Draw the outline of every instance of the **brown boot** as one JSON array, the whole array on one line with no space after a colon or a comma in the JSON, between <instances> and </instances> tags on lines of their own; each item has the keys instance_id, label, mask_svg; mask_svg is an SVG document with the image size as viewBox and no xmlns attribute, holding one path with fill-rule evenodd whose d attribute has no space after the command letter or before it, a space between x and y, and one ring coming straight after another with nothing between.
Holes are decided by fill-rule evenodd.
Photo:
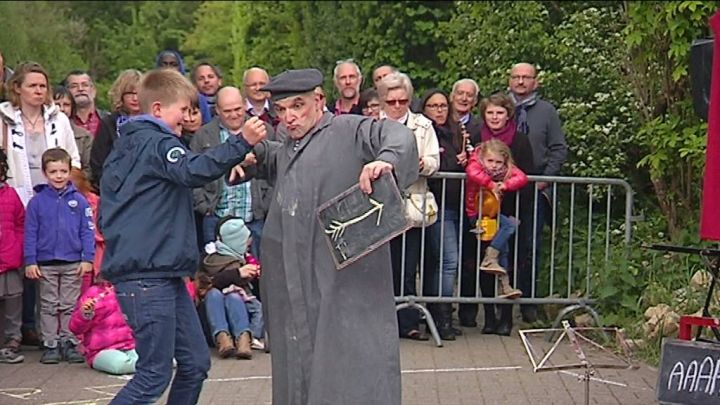
<instances>
[{"instance_id":1,"label":"brown boot","mask_svg":"<svg viewBox=\"0 0 720 405\"><path fill-rule=\"evenodd\" d=\"M221 331L216 335L215 344L219 354L221 358L227 358L232 356L236 354L232 339L227 332Z\"/></svg>"},{"instance_id":2,"label":"brown boot","mask_svg":"<svg viewBox=\"0 0 720 405\"><path fill-rule=\"evenodd\" d=\"M500 284L498 290L497 297L500 298L516 299L522 296L522 291L518 289L513 288L510 284L508 275L507 274L499 276Z\"/></svg>"},{"instance_id":3,"label":"brown boot","mask_svg":"<svg viewBox=\"0 0 720 405\"><path fill-rule=\"evenodd\" d=\"M499 264L498 259L500 252L496 249L489 246L486 249L484 258L480 266L480 270L491 274L500 275L507 275L507 271Z\"/></svg>"},{"instance_id":4,"label":"brown boot","mask_svg":"<svg viewBox=\"0 0 720 405\"><path fill-rule=\"evenodd\" d=\"M239 359L252 359L252 354L251 344L252 340L249 332L243 332L236 340L236 357Z\"/></svg>"}]
</instances>

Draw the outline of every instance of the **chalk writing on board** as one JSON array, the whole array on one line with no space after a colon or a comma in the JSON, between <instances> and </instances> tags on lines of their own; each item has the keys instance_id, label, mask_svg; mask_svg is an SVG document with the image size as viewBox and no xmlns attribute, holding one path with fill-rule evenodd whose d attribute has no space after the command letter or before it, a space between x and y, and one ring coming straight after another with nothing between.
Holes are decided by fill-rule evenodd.
<instances>
[{"instance_id":1,"label":"chalk writing on board","mask_svg":"<svg viewBox=\"0 0 720 405\"><path fill-rule=\"evenodd\" d=\"M363 220L369 217L374 213L377 212L377 216L376 227L379 226L384 205L370 197L368 202L373 206L368 211L354 218L344 221L332 220L330 226L324 230L326 234L331 234L331 239L335 241L342 236L346 228Z\"/></svg>"},{"instance_id":2,"label":"chalk writing on board","mask_svg":"<svg viewBox=\"0 0 720 405\"><path fill-rule=\"evenodd\" d=\"M665 339L663 343L661 363L658 378L657 390L659 402L665 404L690 404L699 405L720 403L720 344L703 342Z\"/></svg>"}]
</instances>

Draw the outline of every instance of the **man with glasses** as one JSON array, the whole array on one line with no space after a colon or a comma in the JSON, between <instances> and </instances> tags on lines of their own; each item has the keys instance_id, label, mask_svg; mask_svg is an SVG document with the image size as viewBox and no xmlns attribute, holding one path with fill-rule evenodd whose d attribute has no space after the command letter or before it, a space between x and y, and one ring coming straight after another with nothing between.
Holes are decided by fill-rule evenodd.
<instances>
[{"instance_id":1,"label":"man with glasses","mask_svg":"<svg viewBox=\"0 0 720 405\"><path fill-rule=\"evenodd\" d=\"M95 138L98 133L101 119L107 115L106 112L97 110L95 104L96 90L93 79L88 72L80 70L76 70L69 73L66 77L64 82L66 87L69 91L76 103L76 113L71 119L77 125L89 131Z\"/></svg>"},{"instance_id":2,"label":"man with glasses","mask_svg":"<svg viewBox=\"0 0 720 405\"><path fill-rule=\"evenodd\" d=\"M327 108L337 116L344 114L351 114L362 115L362 110L359 105L360 92L360 88L362 81L362 74L358 65L351 59L338 61L334 70L334 83L339 95L339 97L333 106Z\"/></svg>"},{"instance_id":3,"label":"man with glasses","mask_svg":"<svg viewBox=\"0 0 720 405\"><path fill-rule=\"evenodd\" d=\"M474 117L471 110L476 107L479 97L479 87L475 80L468 78L464 78L454 82L450 96L450 114L448 119L452 120L466 133L465 136L469 137L471 144L476 146L480 141L480 130L482 126L482 118Z\"/></svg>"},{"instance_id":4,"label":"man with glasses","mask_svg":"<svg viewBox=\"0 0 720 405\"><path fill-rule=\"evenodd\" d=\"M276 129L279 122L269 99L269 93L259 90L269 83L269 75L264 69L257 67L251 67L243 73L244 94L246 102L245 106L247 117L256 116Z\"/></svg>"},{"instance_id":5,"label":"man with glasses","mask_svg":"<svg viewBox=\"0 0 720 405\"><path fill-rule=\"evenodd\" d=\"M518 63L512 67L509 79L509 85L510 95L516 106L516 119L519 131L527 134L530 141L537 173L546 176L557 176L567 156L567 146L560 118L556 109L552 104L540 98L537 92L538 84L536 67L528 63ZM536 225L535 232L527 232L529 245L532 250L534 233L534 253L529 253L529 259L532 264L526 271L519 273L519 288L529 297L532 291L532 274L535 273L536 285L540 267L541 241L543 226L550 220L552 192L546 182L537 182L536 187L539 192L535 197L537 201L537 213L534 221ZM537 305L522 305L521 310L524 321L530 323L537 321Z\"/></svg>"}]
</instances>

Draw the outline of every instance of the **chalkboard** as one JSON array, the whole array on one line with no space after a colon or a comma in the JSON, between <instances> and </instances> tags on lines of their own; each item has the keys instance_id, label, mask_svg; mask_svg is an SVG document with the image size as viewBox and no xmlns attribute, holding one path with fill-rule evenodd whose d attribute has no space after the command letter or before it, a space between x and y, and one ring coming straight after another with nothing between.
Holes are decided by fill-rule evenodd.
<instances>
[{"instance_id":1,"label":"chalkboard","mask_svg":"<svg viewBox=\"0 0 720 405\"><path fill-rule=\"evenodd\" d=\"M720 344L670 339L663 339L662 352L657 388L658 401L663 404L691 404L695 405L712 404L720 404Z\"/></svg>"},{"instance_id":2,"label":"chalkboard","mask_svg":"<svg viewBox=\"0 0 720 405\"><path fill-rule=\"evenodd\" d=\"M393 176L388 172L372 183L373 192L369 195L362 192L357 184L349 189L320 206L317 210L317 216L337 269L340 270L368 254L390 240L406 231L410 226L405 216L403 201Z\"/></svg>"}]
</instances>

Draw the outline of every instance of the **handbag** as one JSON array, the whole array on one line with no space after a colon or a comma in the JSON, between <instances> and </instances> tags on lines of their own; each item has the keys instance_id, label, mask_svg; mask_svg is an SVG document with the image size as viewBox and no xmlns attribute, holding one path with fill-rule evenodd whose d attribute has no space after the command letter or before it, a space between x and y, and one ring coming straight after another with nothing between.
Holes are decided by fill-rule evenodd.
<instances>
[{"instance_id":1,"label":"handbag","mask_svg":"<svg viewBox=\"0 0 720 405\"><path fill-rule=\"evenodd\" d=\"M412 227L425 227L433 224L436 222L438 215L438 206L433 194L429 191L424 193L411 193L405 198L406 212L406 216Z\"/></svg>"}]
</instances>

